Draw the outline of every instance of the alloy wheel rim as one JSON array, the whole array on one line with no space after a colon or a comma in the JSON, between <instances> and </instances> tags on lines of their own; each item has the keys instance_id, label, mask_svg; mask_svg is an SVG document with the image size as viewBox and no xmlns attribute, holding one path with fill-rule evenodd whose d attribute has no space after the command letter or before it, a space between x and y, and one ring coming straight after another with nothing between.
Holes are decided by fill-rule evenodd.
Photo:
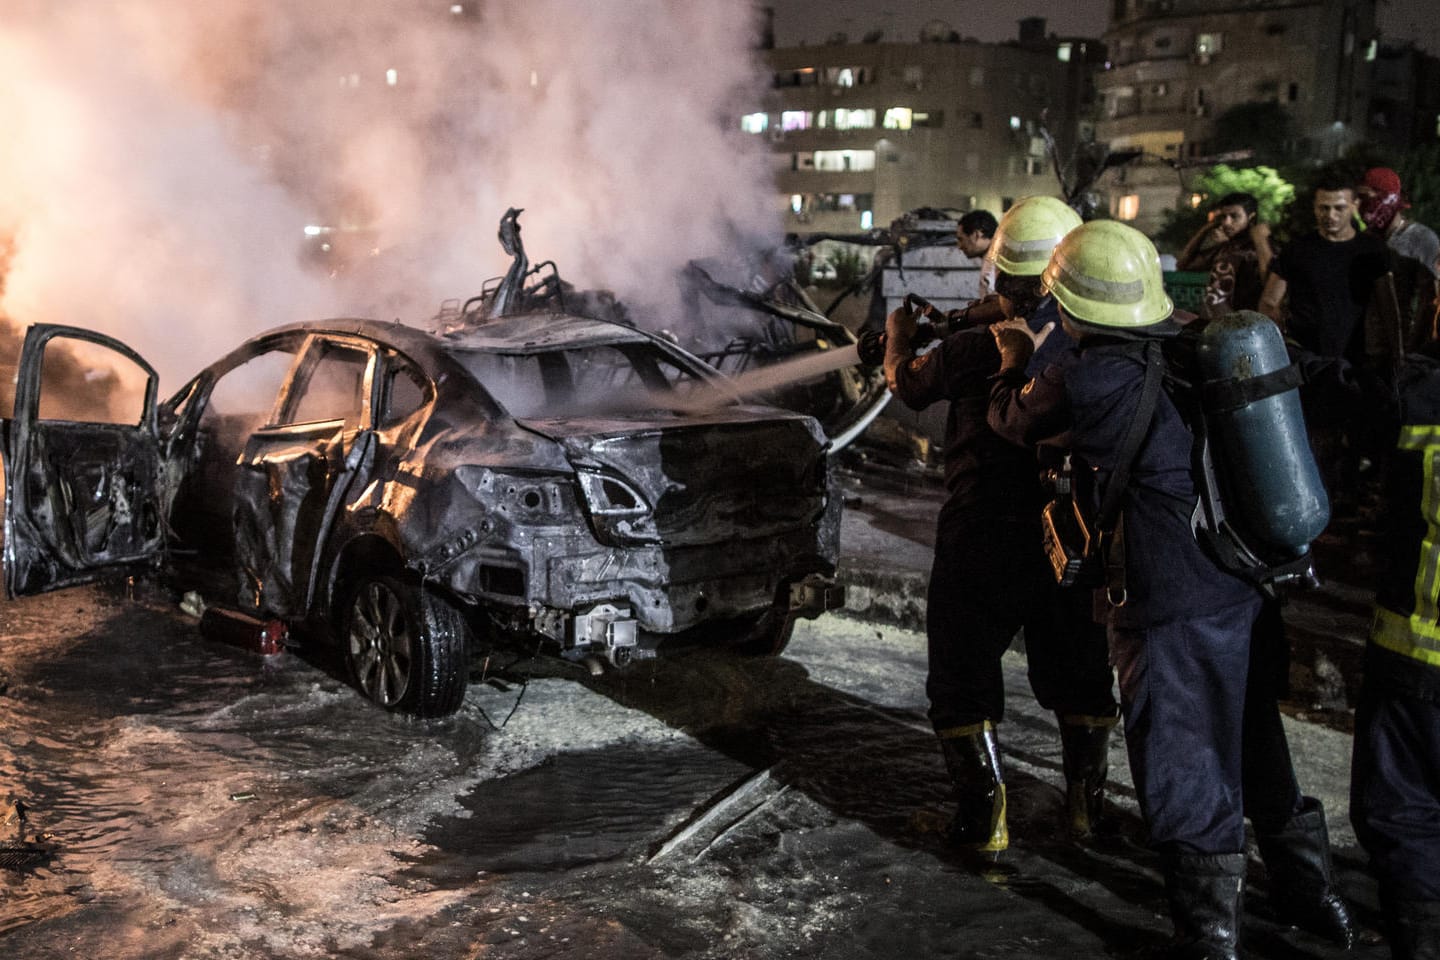
<instances>
[{"instance_id":1,"label":"alloy wheel rim","mask_svg":"<svg viewBox=\"0 0 1440 960\"><path fill-rule=\"evenodd\" d=\"M413 644L401 601L395 592L380 582L368 582L356 598L352 612L349 640L349 653L361 691L373 701L386 707L392 707L399 703L408 689L413 657Z\"/></svg>"}]
</instances>

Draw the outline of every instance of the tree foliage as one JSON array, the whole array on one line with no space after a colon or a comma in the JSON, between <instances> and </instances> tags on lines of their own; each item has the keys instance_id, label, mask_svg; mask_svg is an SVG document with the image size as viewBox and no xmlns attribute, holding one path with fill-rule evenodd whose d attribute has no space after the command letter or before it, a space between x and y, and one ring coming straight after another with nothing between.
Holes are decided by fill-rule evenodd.
<instances>
[{"instance_id":1,"label":"tree foliage","mask_svg":"<svg viewBox=\"0 0 1440 960\"><path fill-rule=\"evenodd\" d=\"M860 249L848 246L838 246L831 250L828 256L828 261L835 271L834 285L845 289L852 286L865 276L869 269L871 257Z\"/></svg>"}]
</instances>

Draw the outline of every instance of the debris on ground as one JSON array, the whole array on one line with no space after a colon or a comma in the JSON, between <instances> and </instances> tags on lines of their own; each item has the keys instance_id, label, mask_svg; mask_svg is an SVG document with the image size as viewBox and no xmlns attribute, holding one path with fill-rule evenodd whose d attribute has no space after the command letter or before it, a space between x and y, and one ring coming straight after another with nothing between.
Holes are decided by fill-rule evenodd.
<instances>
[{"instance_id":1,"label":"debris on ground","mask_svg":"<svg viewBox=\"0 0 1440 960\"><path fill-rule=\"evenodd\" d=\"M206 610L206 603L200 594L195 591L189 591L184 594L179 605L180 609L187 614L198 619L203 617Z\"/></svg>"},{"instance_id":2,"label":"debris on ground","mask_svg":"<svg viewBox=\"0 0 1440 960\"><path fill-rule=\"evenodd\" d=\"M787 792L789 786L776 782L771 775L771 768L767 768L724 791L662 844L650 857L648 862L654 863L683 848L695 849L691 859L698 859L717 843L763 808Z\"/></svg>"},{"instance_id":3,"label":"debris on ground","mask_svg":"<svg viewBox=\"0 0 1440 960\"><path fill-rule=\"evenodd\" d=\"M0 868L22 870L43 863L55 853L55 846L51 841L53 835L45 832L38 832L28 839L26 831L28 806L21 799L11 798L9 811L0 825L0 832L8 831L13 823L15 832L14 839L0 840Z\"/></svg>"}]
</instances>

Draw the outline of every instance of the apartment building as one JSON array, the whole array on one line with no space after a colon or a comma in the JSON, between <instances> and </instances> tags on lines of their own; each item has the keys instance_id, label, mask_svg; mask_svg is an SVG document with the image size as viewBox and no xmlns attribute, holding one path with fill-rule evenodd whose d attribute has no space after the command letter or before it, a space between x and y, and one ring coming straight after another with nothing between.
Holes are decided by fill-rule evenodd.
<instances>
[{"instance_id":1,"label":"apartment building","mask_svg":"<svg viewBox=\"0 0 1440 960\"><path fill-rule=\"evenodd\" d=\"M1090 69L1104 54L1096 40L1046 36L1043 18L1028 18L1014 43L985 43L961 37L941 24L930 25L914 43L886 42L876 35L854 44L842 35L823 45L764 50L762 54L774 78L767 100L739 120L742 129L769 142L776 166L777 204L785 210L790 228L799 232L852 232L888 223L905 211L920 207L984 208L999 214L1020 196L1057 191L1057 181L1039 133L1042 119L1066 153L1081 132L1081 121L1093 103Z\"/></svg>"},{"instance_id":2,"label":"apartment building","mask_svg":"<svg viewBox=\"0 0 1440 960\"><path fill-rule=\"evenodd\" d=\"M1105 40L1110 60L1096 78L1100 109L1095 136L1115 150L1143 149L1144 158L1110 175L1107 186L1111 214L1149 232L1160 226L1164 211L1189 198L1183 174L1190 164L1208 164L1215 137L1215 120L1233 106L1255 102L1277 104L1291 121L1291 155L1323 163L1367 135L1370 68L1378 47L1375 0L1115 0Z\"/></svg>"}]
</instances>

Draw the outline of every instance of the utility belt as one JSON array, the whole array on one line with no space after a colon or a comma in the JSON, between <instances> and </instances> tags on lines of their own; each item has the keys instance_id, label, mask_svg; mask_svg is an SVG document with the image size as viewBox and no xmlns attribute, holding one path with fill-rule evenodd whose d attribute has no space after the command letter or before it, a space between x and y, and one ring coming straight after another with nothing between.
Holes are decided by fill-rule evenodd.
<instances>
[{"instance_id":1,"label":"utility belt","mask_svg":"<svg viewBox=\"0 0 1440 960\"><path fill-rule=\"evenodd\" d=\"M1104 587L1108 604L1119 608L1127 603L1123 517L1121 509L1134 461L1153 420L1165 372L1164 358L1158 341L1145 344L1145 375L1137 408L1119 450L1115 468L1106 485L1094 523L1087 518L1076 495L1072 459L1067 454L1060 469L1050 471L1046 478L1055 494L1042 510L1042 532L1044 548L1059 586L1089 589Z\"/></svg>"},{"instance_id":2,"label":"utility belt","mask_svg":"<svg viewBox=\"0 0 1440 960\"><path fill-rule=\"evenodd\" d=\"M1073 474L1068 455L1061 471L1052 471L1047 480L1056 490L1055 498L1044 506L1041 516L1043 546L1058 585L1067 588L1093 589L1103 587L1110 606L1123 606L1128 600L1125 582L1125 557L1123 516L1116 518L1112 529L1093 529L1073 494Z\"/></svg>"}]
</instances>

